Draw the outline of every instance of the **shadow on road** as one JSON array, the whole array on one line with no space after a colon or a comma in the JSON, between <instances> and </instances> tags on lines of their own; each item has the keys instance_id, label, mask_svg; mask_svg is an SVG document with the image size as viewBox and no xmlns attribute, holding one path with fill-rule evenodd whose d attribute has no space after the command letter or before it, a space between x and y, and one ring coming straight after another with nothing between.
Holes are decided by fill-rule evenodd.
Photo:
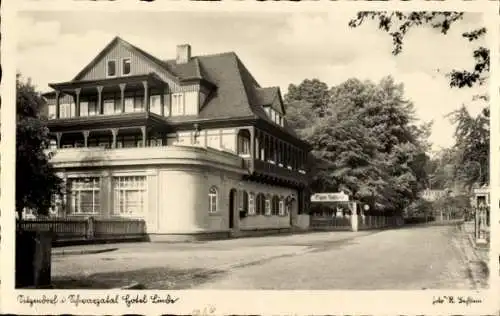
<instances>
[{"instance_id":1,"label":"shadow on road","mask_svg":"<svg viewBox=\"0 0 500 316\"><path fill-rule=\"evenodd\" d=\"M79 275L68 277L54 277L52 281L52 287L56 289L110 289L124 287L135 282L139 283L143 289L160 289L167 290L188 289L212 280L217 277L225 275L226 271L218 270L197 269L177 270L169 268L147 268L138 270L126 271L121 271L105 273L99 273L88 275Z\"/></svg>"}]
</instances>

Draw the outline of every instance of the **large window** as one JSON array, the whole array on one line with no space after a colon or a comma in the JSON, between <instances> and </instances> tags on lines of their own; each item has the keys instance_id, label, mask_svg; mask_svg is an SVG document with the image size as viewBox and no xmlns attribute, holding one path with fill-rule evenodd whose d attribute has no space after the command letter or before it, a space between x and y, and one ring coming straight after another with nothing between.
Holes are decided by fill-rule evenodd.
<instances>
[{"instance_id":1,"label":"large window","mask_svg":"<svg viewBox=\"0 0 500 316\"><path fill-rule=\"evenodd\" d=\"M271 215L278 215L279 213L279 197L275 195L275 196L272 197L272 206Z\"/></svg>"},{"instance_id":2,"label":"large window","mask_svg":"<svg viewBox=\"0 0 500 316\"><path fill-rule=\"evenodd\" d=\"M61 103L60 106L60 118L67 118L71 117L73 113L71 103Z\"/></svg>"},{"instance_id":3,"label":"large window","mask_svg":"<svg viewBox=\"0 0 500 316\"><path fill-rule=\"evenodd\" d=\"M160 115L161 115L161 96L159 95L151 95L150 98L150 112Z\"/></svg>"},{"instance_id":4,"label":"large window","mask_svg":"<svg viewBox=\"0 0 500 316\"><path fill-rule=\"evenodd\" d=\"M115 60L108 60L107 63L107 75L108 77L112 77L116 76L116 64Z\"/></svg>"},{"instance_id":5,"label":"large window","mask_svg":"<svg viewBox=\"0 0 500 316\"><path fill-rule=\"evenodd\" d=\"M209 190L208 199L209 197L209 213L213 213L217 212L217 200L218 192L216 187L214 186L212 186Z\"/></svg>"},{"instance_id":6,"label":"large window","mask_svg":"<svg viewBox=\"0 0 500 316\"><path fill-rule=\"evenodd\" d=\"M266 216L270 216L271 214L271 198L268 194L268 196L266 196L265 201L265 214Z\"/></svg>"},{"instance_id":7,"label":"large window","mask_svg":"<svg viewBox=\"0 0 500 316\"><path fill-rule=\"evenodd\" d=\"M80 101L80 116L88 116L89 114L89 102L87 101Z\"/></svg>"},{"instance_id":8,"label":"large window","mask_svg":"<svg viewBox=\"0 0 500 316\"><path fill-rule=\"evenodd\" d=\"M145 210L146 190L146 176L121 176L113 178L114 192L114 215L131 216L139 216L143 215Z\"/></svg>"},{"instance_id":9,"label":"large window","mask_svg":"<svg viewBox=\"0 0 500 316\"><path fill-rule=\"evenodd\" d=\"M250 133L246 130L241 130L238 134L238 154L241 155L245 156L250 155Z\"/></svg>"},{"instance_id":10,"label":"large window","mask_svg":"<svg viewBox=\"0 0 500 316\"><path fill-rule=\"evenodd\" d=\"M286 215L285 210L285 203L283 198L280 198L279 203L279 216L284 216Z\"/></svg>"},{"instance_id":11,"label":"large window","mask_svg":"<svg viewBox=\"0 0 500 316\"><path fill-rule=\"evenodd\" d=\"M122 60L122 73L123 75L127 75L131 73L131 62L130 58L126 58Z\"/></svg>"},{"instance_id":12,"label":"large window","mask_svg":"<svg viewBox=\"0 0 500 316\"><path fill-rule=\"evenodd\" d=\"M144 97L140 96L136 96L134 99L134 112L142 112L144 109L144 105L143 103Z\"/></svg>"},{"instance_id":13,"label":"large window","mask_svg":"<svg viewBox=\"0 0 500 316\"><path fill-rule=\"evenodd\" d=\"M255 213L255 194L253 193L249 193L248 200L248 206L249 204L248 213L250 215L254 215Z\"/></svg>"},{"instance_id":14,"label":"large window","mask_svg":"<svg viewBox=\"0 0 500 316\"><path fill-rule=\"evenodd\" d=\"M56 116L56 105L48 105L48 118L51 119L55 118Z\"/></svg>"},{"instance_id":15,"label":"large window","mask_svg":"<svg viewBox=\"0 0 500 316\"><path fill-rule=\"evenodd\" d=\"M104 114L109 115L113 114L115 110L115 103L114 99L108 99L104 100L103 104L104 110L103 108Z\"/></svg>"},{"instance_id":16,"label":"large window","mask_svg":"<svg viewBox=\"0 0 500 316\"><path fill-rule=\"evenodd\" d=\"M172 111L171 115L174 116L184 115L184 101L183 94L181 93L174 93L176 94L172 94Z\"/></svg>"},{"instance_id":17,"label":"large window","mask_svg":"<svg viewBox=\"0 0 500 316\"><path fill-rule=\"evenodd\" d=\"M70 192L70 196L71 210L73 214L94 214L99 213L100 209L100 179L97 177L91 177L87 178L77 178L69 180Z\"/></svg>"},{"instance_id":18,"label":"large window","mask_svg":"<svg viewBox=\"0 0 500 316\"><path fill-rule=\"evenodd\" d=\"M88 111L89 115L95 115L99 114L98 111L98 106L96 101L89 101L88 106Z\"/></svg>"},{"instance_id":19,"label":"large window","mask_svg":"<svg viewBox=\"0 0 500 316\"><path fill-rule=\"evenodd\" d=\"M129 113L134 112L134 98L132 97L127 97L124 99L125 107L125 112Z\"/></svg>"}]
</instances>

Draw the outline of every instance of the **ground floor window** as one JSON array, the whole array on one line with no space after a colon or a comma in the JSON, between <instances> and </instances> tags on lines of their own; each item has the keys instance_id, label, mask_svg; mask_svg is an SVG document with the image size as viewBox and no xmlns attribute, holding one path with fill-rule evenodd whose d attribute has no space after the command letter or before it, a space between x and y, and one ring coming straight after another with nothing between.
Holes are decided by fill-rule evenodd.
<instances>
[{"instance_id":1,"label":"ground floor window","mask_svg":"<svg viewBox=\"0 0 500 316\"><path fill-rule=\"evenodd\" d=\"M71 210L72 214L92 214L99 213L100 209L100 179L97 177L87 177L83 178L76 178L69 180L69 184L70 200Z\"/></svg>"},{"instance_id":2,"label":"ground floor window","mask_svg":"<svg viewBox=\"0 0 500 316\"><path fill-rule=\"evenodd\" d=\"M209 200L209 213L213 213L217 212L217 198L218 192L216 187L214 186L209 189L209 196L208 194Z\"/></svg>"},{"instance_id":3,"label":"ground floor window","mask_svg":"<svg viewBox=\"0 0 500 316\"><path fill-rule=\"evenodd\" d=\"M146 194L146 176L119 176L113 178L114 196L114 215L131 216L143 215L144 213Z\"/></svg>"},{"instance_id":4,"label":"ground floor window","mask_svg":"<svg viewBox=\"0 0 500 316\"><path fill-rule=\"evenodd\" d=\"M255 215L255 194L253 193L249 193L249 197L248 202L249 206L248 213L250 215Z\"/></svg>"},{"instance_id":5,"label":"ground floor window","mask_svg":"<svg viewBox=\"0 0 500 316\"><path fill-rule=\"evenodd\" d=\"M271 215L278 215L279 213L279 197L277 196L273 196L272 199L272 206Z\"/></svg>"},{"instance_id":6,"label":"ground floor window","mask_svg":"<svg viewBox=\"0 0 500 316\"><path fill-rule=\"evenodd\" d=\"M280 199L279 204L279 216L283 216L287 215L285 213L285 204L283 199Z\"/></svg>"},{"instance_id":7,"label":"ground floor window","mask_svg":"<svg viewBox=\"0 0 500 316\"><path fill-rule=\"evenodd\" d=\"M270 196L266 196L265 203L265 215L270 216L271 214L271 198Z\"/></svg>"}]
</instances>

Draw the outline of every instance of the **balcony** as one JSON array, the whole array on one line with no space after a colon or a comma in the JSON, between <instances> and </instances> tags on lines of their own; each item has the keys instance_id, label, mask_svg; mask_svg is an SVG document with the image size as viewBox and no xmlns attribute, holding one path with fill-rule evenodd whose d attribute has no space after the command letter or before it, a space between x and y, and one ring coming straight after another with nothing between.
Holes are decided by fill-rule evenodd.
<instances>
[{"instance_id":1,"label":"balcony","mask_svg":"<svg viewBox=\"0 0 500 316\"><path fill-rule=\"evenodd\" d=\"M302 184L306 184L308 180L308 177L305 170L295 169L289 166L286 167L282 165L256 159L253 162L254 169L253 167L254 174L267 177L281 179L288 182L298 183ZM251 158L248 158L246 163L251 166Z\"/></svg>"},{"instance_id":2,"label":"balcony","mask_svg":"<svg viewBox=\"0 0 500 316\"><path fill-rule=\"evenodd\" d=\"M97 147L81 148L69 148L57 149L51 161L55 168L107 167L116 166L133 166L174 165L210 166L218 169L224 169L233 171L242 174L248 174L248 169L245 169L243 159L233 154L210 148L194 146L171 146L109 149Z\"/></svg>"}]
</instances>

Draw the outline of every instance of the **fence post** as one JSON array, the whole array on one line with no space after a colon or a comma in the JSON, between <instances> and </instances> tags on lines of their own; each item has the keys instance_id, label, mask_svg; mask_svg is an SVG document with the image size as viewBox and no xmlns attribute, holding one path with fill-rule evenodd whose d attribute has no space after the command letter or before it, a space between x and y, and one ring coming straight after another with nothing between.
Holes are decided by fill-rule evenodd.
<instances>
[{"instance_id":1,"label":"fence post","mask_svg":"<svg viewBox=\"0 0 500 316\"><path fill-rule=\"evenodd\" d=\"M94 239L95 235L94 220L94 218L93 217L89 217L88 219L87 217L86 228L86 235L87 239L91 240Z\"/></svg>"}]
</instances>

